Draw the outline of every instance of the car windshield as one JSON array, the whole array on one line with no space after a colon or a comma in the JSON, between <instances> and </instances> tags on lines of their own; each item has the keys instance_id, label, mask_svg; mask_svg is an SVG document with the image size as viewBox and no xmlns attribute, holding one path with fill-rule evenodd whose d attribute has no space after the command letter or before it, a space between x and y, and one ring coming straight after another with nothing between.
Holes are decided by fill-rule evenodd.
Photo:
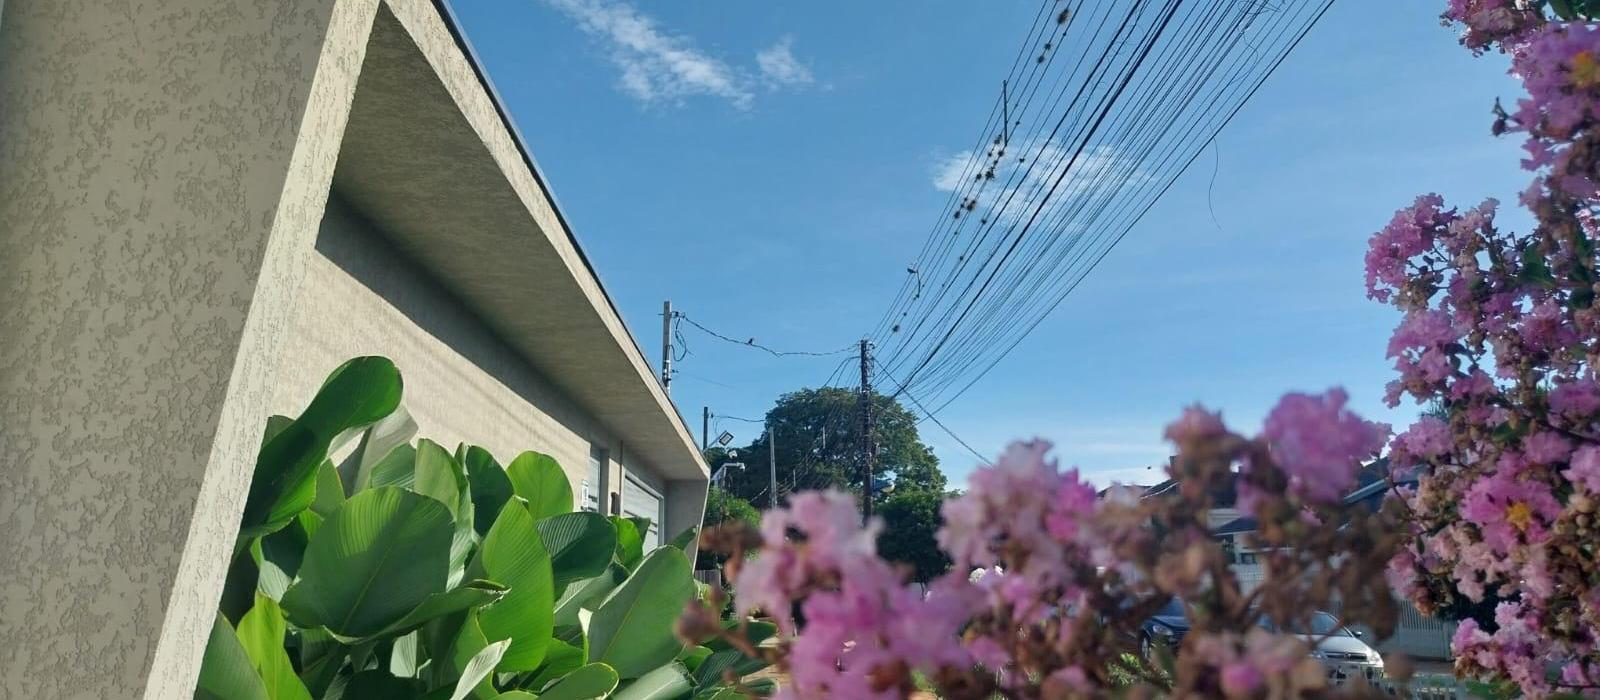
<instances>
[{"instance_id":1,"label":"car windshield","mask_svg":"<svg viewBox=\"0 0 1600 700\"><path fill-rule=\"evenodd\" d=\"M1336 637L1350 637L1354 636L1349 630L1338 624L1338 620L1331 614L1323 612L1316 612L1311 615L1309 631L1300 629L1301 625L1297 621L1293 626L1292 631L1297 634Z\"/></svg>"},{"instance_id":2,"label":"car windshield","mask_svg":"<svg viewBox=\"0 0 1600 700\"><path fill-rule=\"evenodd\" d=\"M1172 598L1161 608L1155 612L1153 616L1160 617L1172 617L1181 618L1185 617L1185 611L1182 602L1176 598Z\"/></svg>"}]
</instances>

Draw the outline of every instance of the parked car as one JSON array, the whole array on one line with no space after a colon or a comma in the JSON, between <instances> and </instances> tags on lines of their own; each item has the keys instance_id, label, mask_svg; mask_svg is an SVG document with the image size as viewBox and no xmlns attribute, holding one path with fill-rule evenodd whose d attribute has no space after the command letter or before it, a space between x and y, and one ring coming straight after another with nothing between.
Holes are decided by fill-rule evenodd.
<instances>
[{"instance_id":1,"label":"parked car","mask_svg":"<svg viewBox=\"0 0 1600 700\"><path fill-rule=\"evenodd\" d=\"M1325 667L1331 684L1339 685L1353 678L1363 678L1376 682L1385 678L1383 657L1363 641L1361 633L1340 625L1336 617L1326 612L1317 611L1312 614L1307 628L1288 630L1314 646L1309 655ZM1142 623L1139 644L1140 653L1147 659L1153 659L1161 645L1175 652L1190 627L1182 601L1174 598ZM1263 628L1276 631L1277 627L1264 618L1260 623Z\"/></svg>"},{"instance_id":2,"label":"parked car","mask_svg":"<svg viewBox=\"0 0 1600 700\"><path fill-rule=\"evenodd\" d=\"M1338 619L1330 613L1318 611L1312 613L1307 628L1292 628L1288 630L1310 643L1316 643L1310 655L1324 666L1332 684L1337 685L1354 678L1362 678L1375 682L1385 679L1384 661L1381 654L1364 642L1361 633L1340 625ZM1270 622L1264 622L1263 626L1274 629Z\"/></svg>"},{"instance_id":3,"label":"parked car","mask_svg":"<svg viewBox=\"0 0 1600 700\"><path fill-rule=\"evenodd\" d=\"M1156 651L1162 645L1175 653L1184 635L1190 629L1182 601L1177 598L1173 598L1142 623L1139 642L1139 648L1141 655L1148 659L1154 660Z\"/></svg>"}]
</instances>

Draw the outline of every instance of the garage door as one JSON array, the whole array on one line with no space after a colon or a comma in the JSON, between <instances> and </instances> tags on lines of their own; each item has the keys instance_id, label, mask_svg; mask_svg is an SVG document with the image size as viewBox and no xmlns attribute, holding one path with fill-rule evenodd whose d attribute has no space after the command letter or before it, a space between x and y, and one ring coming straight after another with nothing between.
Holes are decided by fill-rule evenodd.
<instances>
[{"instance_id":1,"label":"garage door","mask_svg":"<svg viewBox=\"0 0 1600 700\"><path fill-rule=\"evenodd\" d=\"M650 522L649 532L643 534L644 549L648 551L662 544L660 527L663 513L662 496L629 473L625 478L622 493L623 516L629 517L648 518Z\"/></svg>"}]
</instances>

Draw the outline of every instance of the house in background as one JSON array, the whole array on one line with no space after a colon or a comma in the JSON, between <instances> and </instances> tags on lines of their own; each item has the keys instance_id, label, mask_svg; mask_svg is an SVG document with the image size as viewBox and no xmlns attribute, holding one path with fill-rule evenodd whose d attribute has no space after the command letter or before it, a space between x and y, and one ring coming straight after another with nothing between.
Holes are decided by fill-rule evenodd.
<instances>
[{"instance_id":1,"label":"house in background","mask_svg":"<svg viewBox=\"0 0 1600 700\"><path fill-rule=\"evenodd\" d=\"M627 329L442 0L169 0L132 12L120 5L7 0L0 10L0 274L0 561L0 638L11 643L0 668L0 697L178 698L191 696L266 416L299 413L329 371L353 355L378 354L394 359L405 380L405 405L426 438L484 445L503 461L529 448L556 456L573 482L578 507L652 519L651 543L701 522L708 471L689 431Z\"/></svg>"}]
</instances>

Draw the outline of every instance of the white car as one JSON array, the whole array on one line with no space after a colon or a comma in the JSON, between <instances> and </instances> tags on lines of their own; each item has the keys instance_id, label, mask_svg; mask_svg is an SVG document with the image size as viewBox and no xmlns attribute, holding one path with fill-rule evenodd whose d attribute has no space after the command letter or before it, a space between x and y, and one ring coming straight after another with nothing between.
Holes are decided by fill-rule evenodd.
<instances>
[{"instance_id":1,"label":"white car","mask_svg":"<svg viewBox=\"0 0 1600 700\"><path fill-rule=\"evenodd\" d=\"M1314 645L1310 655L1325 667L1331 684L1338 685L1355 678L1362 678L1376 683L1385 679L1384 662L1379 653L1363 641L1361 634L1339 624L1336 617L1328 613L1319 611L1312 613L1309 630L1292 630L1308 643Z\"/></svg>"}]
</instances>

